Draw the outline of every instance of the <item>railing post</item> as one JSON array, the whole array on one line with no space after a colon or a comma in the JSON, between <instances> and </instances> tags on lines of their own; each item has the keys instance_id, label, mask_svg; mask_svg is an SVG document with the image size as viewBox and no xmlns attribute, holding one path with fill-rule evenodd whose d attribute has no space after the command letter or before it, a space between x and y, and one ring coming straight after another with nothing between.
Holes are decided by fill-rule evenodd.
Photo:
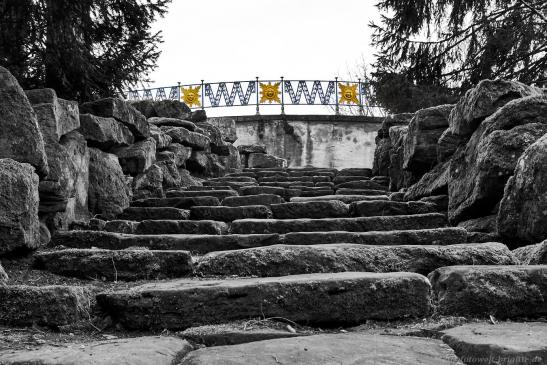
<instances>
[{"instance_id":1,"label":"railing post","mask_svg":"<svg viewBox=\"0 0 547 365\"><path fill-rule=\"evenodd\" d=\"M358 84L359 102L359 111L361 115L364 115L363 98L362 93L361 82L361 78L358 78Z\"/></svg>"},{"instance_id":2,"label":"railing post","mask_svg":"<svg viewBox=\"0 0 547 365\"><path fill-rule=\"evenodd\" d=\"M338 77L335 77L335 114L338 115L339 115L339 107L338 90Z\"/></svg>"},{"instance_id":3,"label":"railing post","mask_svg":"<svg viewBox=\"0 0 547 365\"><path fill-rule=\"evenodd\" d=\"M284 100L284 78L285 77L281 76L281 115L285 115Z\"/></svg>"},{"instance_id":4,"label":"railing post","mask_svg":"<svg viewBox=\"0 0 547 365\"><path fill-rule=\"evenodd\" d=\"M259 106L259 78L257 75L256 80L256 115L260 115Z\"/></svg>"},{"instance_id":5,"label":"railing post","mask_svg":"<svg viewBox=\"0 0 547 365\"><path fill-rule=\"evenodd\" d=\"M202 110L204 110L204 81L202 78L201 83L201 102Z\"/></svg>"},{"instance_id":6,"label":"railing post","mask_svg":"<svg viewBox=\"0 0 547 365\"><path fill-rule=\"evenodd\" d=\"M178 82L177 92L178 98L179 103L181 100L181 82Z\"/></svg>"}]
</instances>

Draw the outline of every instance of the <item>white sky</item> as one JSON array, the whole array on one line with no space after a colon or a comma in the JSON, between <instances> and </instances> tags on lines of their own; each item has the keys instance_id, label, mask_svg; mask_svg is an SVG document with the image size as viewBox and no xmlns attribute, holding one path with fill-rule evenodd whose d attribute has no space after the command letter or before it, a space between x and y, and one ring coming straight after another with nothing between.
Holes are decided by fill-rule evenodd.
<instances>
[{"instance_id":1,"label":"white sky","mask_svg":"<svg viewBox=\"0 0 547 365\"><path fill-rule=\"evenodd\" d=\"M163 32L164 43L160 45L162 53L158 61L158 68L149 76L153 81L149 86L153 87L176 85L177 81L183 84L198 83L203 79L208 82L243 80L253 79L257 76L263 79L278 79L281 75L288 79L333 79L336 75L345 80L357 70L360 64L372 62L374 50L370 45L369 21L378 19L378 12L374 5L376 1L370 0L199 0L189 1L173 0L166 16L158 21L154 28ZM227 108L208 110L209 115L228 115L243 114Z\"/></svg>"}]
</instances>

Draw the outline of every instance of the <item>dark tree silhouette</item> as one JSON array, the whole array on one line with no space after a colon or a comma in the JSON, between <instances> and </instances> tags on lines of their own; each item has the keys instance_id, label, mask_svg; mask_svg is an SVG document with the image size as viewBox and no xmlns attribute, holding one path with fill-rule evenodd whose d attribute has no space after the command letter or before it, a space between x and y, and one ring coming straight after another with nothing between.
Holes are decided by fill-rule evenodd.
<instances>
[{"instance_id":1,"label":"dark tree silhouette","mask_svg":"<svg viewBox=\"0 0 547 365\"><path fill-rule=\"evenodd\" d=\"M25 88L52 87L62 97L70 99L85 100L114 95L121 92L129 85L143 80L154 67L159 54L158 45L161 40L161 33L151 31L151 25L157 17L162 16L166 13L169 0L0 0L0 64L9 69Z\"/></svg>"},{"instance_id":2,"label":"dark tree silhouette","mask_svg":"<svg viewBox=\"0 0 547 365\"><path fill-rule=\"evenodd\" d=\"M374 32L372 42L379 51L373 74L377 82L391 75L398 75L419 89L441 91L448 96L461 93L483 79L505 78L518 80L529 84L545 85L547 81L547 0L381 0L377 5L382 14L380 23L370 23Z\"/></svg>"}]
</instances>

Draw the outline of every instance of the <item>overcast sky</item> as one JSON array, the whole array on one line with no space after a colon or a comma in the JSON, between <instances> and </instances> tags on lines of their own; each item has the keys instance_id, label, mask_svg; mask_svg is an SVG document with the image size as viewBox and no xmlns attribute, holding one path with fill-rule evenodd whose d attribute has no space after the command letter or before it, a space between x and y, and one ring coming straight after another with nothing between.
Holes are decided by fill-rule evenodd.
<instances>
[{"instance_id":1,"label":"overcast sky","mask_svg":"<svg viewBox=\"0 0 547 365\"><path fill-rule=\"evenodd\" d=\"M152 87L173 85L179 82L184 84L199 83L202 78L207 82L242 80L248 80L258 76L264 79L277 79L281 76L291 79L333 79L335 75L344 78L356 70L363 61L372 62L374 50L370 45L370 30L367 25L369 21L378 19L378 12L372 0L202 0L187 1L173 0L165 17L157 22L155 29L162 30L164 39L157 68L151 75ZM221 114L235 114L229 112Z\"/></svg>"}]
</instances>

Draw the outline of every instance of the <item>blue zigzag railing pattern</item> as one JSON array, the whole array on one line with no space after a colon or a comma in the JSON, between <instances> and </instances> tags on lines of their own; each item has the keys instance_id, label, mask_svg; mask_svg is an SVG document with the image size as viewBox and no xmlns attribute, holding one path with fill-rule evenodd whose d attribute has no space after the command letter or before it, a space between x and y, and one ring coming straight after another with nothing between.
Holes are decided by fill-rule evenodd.
<instances>
[{"instance_id":1,"label":"blue zigzag railing pattern","mask_svg":"<svg viewBox=\"0 0 547 365\"><path fill-rule=\"evenodd\" d=\"M326 80L287 80L283 78L276 80L262 80L257 77L253 80L209 83L203 82L196 84L180 84L173 86L135 90L128 90L125 95L126 100L179 100L186 103L190 108L195 109L241 106L255 106L258 114L262 105L280 105L282 115L286 106L295 105L314 105L331 106L337 114L342 106L356 108L360 114L373 116L383 114L383 110L371 102L371 88L369 83L360 79L356 81Z\"/></svg>"}]
</instances>

